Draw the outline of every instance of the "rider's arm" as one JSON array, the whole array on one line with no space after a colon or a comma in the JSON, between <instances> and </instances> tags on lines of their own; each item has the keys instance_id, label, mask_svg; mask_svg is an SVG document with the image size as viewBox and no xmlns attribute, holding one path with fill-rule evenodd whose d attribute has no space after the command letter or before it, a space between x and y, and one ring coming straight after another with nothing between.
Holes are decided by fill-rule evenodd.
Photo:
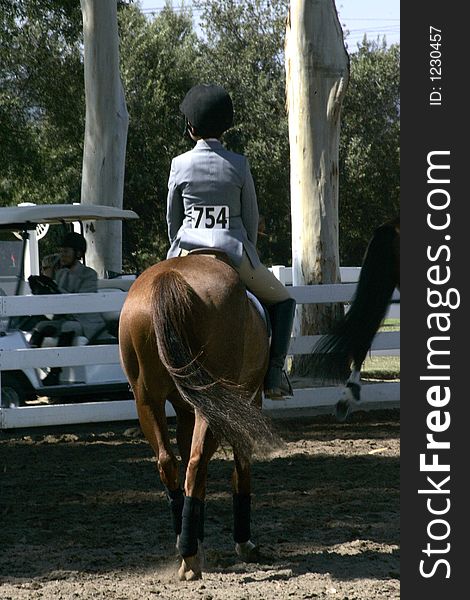
<instances>
[{"instance_id":1,"label":"rider's arm","mask_svg":"<svg viewBox=\"0 0 470 600\"><path fill-rule=\"evenodd\" d=\"M97 282L97 272L91 268L83 268L77 273L68 272L68 269L60 269L56 274L56 278L55 280L61 293L96 293L98 285Z\"/></svg>"},{"instance_id":2,"label":"rider's arm","mask_svg":"<svg viewBox=\"0 0 470 600\"><path fill-rule=\"evenodd\" d=\"M168 184L167 209L167 214L168 236L171 243L173 242L184 220L184 209L182 196L176 182L176 169L175 162L173 159L171 166L170 174Z\"/></svg>"},{"instance_id":3,"label":"rider's arm","mask_svg":"<svg viewBox=\"0 0 470 600\"><path fill-rule=\"evenodd\" d=\"M249 165L248 160L246 162L246 172L244 184L241 193L241 218L247 232L249 241L250 240L255 246L257 241L258 229L259 214L256 193L253 179Z\"/></svg>"},{"instance_id":4,"label":"rider's arm","mask_svg":"<svg viewBox=\"0 0 470 600\"><path fill-rule=\"evenodd\" d=\"M84 273L81 279L79 290L80 293L86 293L97 292L97 274L95 270L89 267Z\"/></svg>"}]
</instances>

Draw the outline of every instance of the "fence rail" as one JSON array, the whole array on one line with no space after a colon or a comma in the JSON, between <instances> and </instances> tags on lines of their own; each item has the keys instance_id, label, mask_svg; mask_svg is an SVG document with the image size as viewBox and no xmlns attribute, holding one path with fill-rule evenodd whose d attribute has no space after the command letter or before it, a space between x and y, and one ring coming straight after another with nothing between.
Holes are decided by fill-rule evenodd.
<instances>
[{"instance_id":1,"label":"fence rail","mask_svg":"<svg viewBox=\"0 0 470 600\"><path fill-rule=\"evenodd\" d=\"M49 406L32 406L9 408L2 406L0 393L0 428L24 427L135 419L137 418L134 401L95 402L83 403L79 405L69 404ZM105 291L92 294L70 294L43 296L0 296L0 322L5 323L10 317L40 314L58 314L120 311L126 296L126 292L114 291ZM41 367L92 365L119 363L118 345L100 345L59 348L19 349L9 348L4 344L0 354L0 381L2 371L33 369ZM336 404L341 392L340 387L322 387L318 388L294 389L294 398L278 401L264 400L263 407L267 410L328 406ZM291 287L291 291L297 302L306 304L350 301L356 288L356 283ZM364 386L363 395L364 402L399 402L399 383L378 383ZM399 353L399 332L383 332L375 337L372 348L375 354ZM320 336L302 336L291 340L290 353L294 355L309 353ZM167 415L174 414L171 407L167 402ZM289 274L284 269L284 276Z\"/></svg>"}]
</instances>

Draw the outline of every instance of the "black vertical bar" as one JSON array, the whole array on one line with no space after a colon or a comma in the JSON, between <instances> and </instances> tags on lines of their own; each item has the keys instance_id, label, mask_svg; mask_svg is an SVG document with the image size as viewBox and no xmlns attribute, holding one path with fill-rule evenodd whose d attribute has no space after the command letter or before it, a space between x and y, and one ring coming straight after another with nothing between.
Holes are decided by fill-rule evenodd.
<instances>
[{"instance_id":1,"label":"black vertical bar","mask_svg":"<svg viewBox=\"0 0 470 600\"><path fill-rule=\"evenodd\" d=\"M431 0L421 3L401 2L401 247L402 256L401 323L401 526L402 530L401 595L402 600L421 598L428 600L467 597L468 563L467 537L470 529L470 500L465 488L470 462L470 448L468 335L470 331L467 295L469 270L464 267L470 257L468 246L470 235L468 214L469 194L466 171L470 172L468 144L468 103L465 92L468 67L466 44L468 25L458 4Z\"/></svg>"}]
</instances>

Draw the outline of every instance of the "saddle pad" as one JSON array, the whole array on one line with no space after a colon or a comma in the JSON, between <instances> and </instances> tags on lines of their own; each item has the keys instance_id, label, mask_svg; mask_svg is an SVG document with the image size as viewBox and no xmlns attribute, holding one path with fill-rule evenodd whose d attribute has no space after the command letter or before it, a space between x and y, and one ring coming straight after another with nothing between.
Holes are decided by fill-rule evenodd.
<instances>
[{"instance_id":1,"label":"saddle pad","mask_svg":"<svg viewBox=\"0 0 470 600\"><path fill-rule=\"evenodd\" d=\"M247 297L252 303L262 318L267 330L269 338L271 336L271 326L270 322L269 315L266 309L255 295L248 290L246 290Z\"/></svg>"}]
</instances>

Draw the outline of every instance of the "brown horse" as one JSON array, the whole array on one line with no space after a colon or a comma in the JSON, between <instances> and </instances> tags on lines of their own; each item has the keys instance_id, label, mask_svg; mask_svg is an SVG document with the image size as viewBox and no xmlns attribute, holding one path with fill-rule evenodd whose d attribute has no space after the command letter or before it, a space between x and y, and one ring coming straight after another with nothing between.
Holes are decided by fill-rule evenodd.
<instances>
[{"instance_id":1,"label":"brown horse","mask_svg":"<svg viewBox=\"0 0 470 600\"><path fill-rule=\"evenodd\" d=\"M369 241L362 264L361 272L354 298L346 315L335 325L331 334L322 337L313 349L315 375L320 379L342 381L345 363L349 361L352 365L351 374L346 383L347 388L345 396L336 406L337 419L344 422L349 414L351 406L359 402L361 389L360 376L361 367L370 348L373 340L385 316L395 288L400 288L400 218L396 217L377 228Z\"/></svg>"},{"instance_id":2,"label":"brown horse","mask_svg":"<svg viewBox=\"0 0 470 600\"><path fill-rule=\"evenodd\" d=\"M210 255L196 254L166 260L147 269L132 285L121 313L119 332L121 360L134 393L141 427L155 454L161 480L166 488L179 550L182 560L178 574L181 581L201 578L201 558L198 552L203 540L204 508L208 463L223 439L233 447L235 467L232 478L234 519L233 530L236 551L243 560L255 560L257 551L250 538L250 502L251 486L250 463L253 452L274 443L274 435L261 411L263 378L268 365L268 335L263 319L247 297L245 289L236 272L218 252ZM171 447L165 413L166 399L173 405L177 418L177 442L183 465L184 489L180 485L177 459Z\"/></svg>"}]
</instances>

